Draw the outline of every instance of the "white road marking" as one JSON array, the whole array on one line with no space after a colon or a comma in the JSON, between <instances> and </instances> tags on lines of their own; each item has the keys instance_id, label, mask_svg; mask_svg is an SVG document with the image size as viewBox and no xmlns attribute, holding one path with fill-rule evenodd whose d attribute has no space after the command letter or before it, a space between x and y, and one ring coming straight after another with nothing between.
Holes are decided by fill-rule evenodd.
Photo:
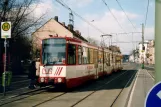
<instances>
[{"instance_id":1,"label":"white road marking","mask_svg":"<svg viewBox=\"0 0 161 107\"><path fill-rule=\"evenodd\" d=\"M132 90L130 94L130 96L127 107L131 107L132 98L134 93L134 89L135 89L138 77L138 75L140 72L140 70L139 70L136 76L136 78L134 84L132 88Z\"/></svg>"},{"instance_id":2,"label":"white road marking","mask_svg":"<svg viewBox=\"0 0 161 107\"><path fill-rule=\"evenodd\" d=\"M152 78L154 82L155 81L154 76L151 75L148 71L149 70L146 70L147 74L151 77L151 80Z\"/></svg>"}]
</instances>

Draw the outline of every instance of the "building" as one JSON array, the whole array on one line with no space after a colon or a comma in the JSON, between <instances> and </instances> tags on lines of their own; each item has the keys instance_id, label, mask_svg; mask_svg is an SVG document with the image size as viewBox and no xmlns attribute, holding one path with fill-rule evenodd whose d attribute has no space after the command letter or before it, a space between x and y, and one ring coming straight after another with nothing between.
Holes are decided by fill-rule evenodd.
<instances>
[{"instance_id":1,"label":"building","mask_svg":"<svg viewBox=\"0 0 161 107\"><path fill-rule=\"evenodd\" d=\"M139 43L139 61L141 64L144 57L144 63L147 64L155 64L155 53L154 40L151 40L144 42L145 49L143 52L142 47L142 43Z\"/></svg>"},{"instance_id":2,"label":"building","mask_svg":"<svg viewBox=\"0 0 161 107\"><path fill-rule=\"evenodd\" d=\"M132 53L129 57L129 61L132 62L136 61L135 60L135 58L133 54Z\"/></svg>"},{"instance_id":3,"label":"building","mask_svg":"<svg viewBox=\"0 0 161 107\"><path fill-rule=\"evenodd\" d=\"M139 63L142 63L144 59L144 63L148 63L147 56L146 58L147 53L148 41L145 41L143 45L144 45L145 49L143 51L142 42L139 43Z\"/></svg>"},{"instance_id":4,"label":"building","mask_svg":"<svg viewBox=\"0 0 161 107\"><path fill-rule=\"evenodd\" d=\"M47 38L51 36L65 37L69 37L76 38L83 41L88 42L82 35L81 37L81 33L77 30L74 31L74 29L72 25L71 24L65 25L65 22L59 22L58 16L55 16L55 18L53 18L48 21L42 26L35 31L32 35L33 45L33 52L35 53L36 50L37 52L40 48L41 40Z\"/></svg>"},{"instance_id":5,"label":"building","mask_svg":"<svg viewBox=\"0 0 161 107\"><path fill-rule=\"evenodd\" d=\"M147 54L148 64L155 64L155 53L154 40L150 40L148 43L147 50Z\"/></svg>"}]
</instances>

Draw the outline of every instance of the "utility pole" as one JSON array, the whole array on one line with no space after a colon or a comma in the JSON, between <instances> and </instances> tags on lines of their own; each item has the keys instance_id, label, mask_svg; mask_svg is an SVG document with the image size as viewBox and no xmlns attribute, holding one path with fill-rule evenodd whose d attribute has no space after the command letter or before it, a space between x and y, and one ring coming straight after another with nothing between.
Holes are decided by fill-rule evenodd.
<instances>
[{"instance_id":1,"label":"utility pole","mask_svg":"<svg viewBox=\"0 0 161 107\"><path fill-rule=\"evenodd\" d=\"M144 24L142 24L142 65L141 66L143 70L144 68L144 59L145 55L144 57L145 50L144 43Z\"/></svg>"},{"instance_id":2,"label":"utility pole","mask_svg":"<svg viewBox=\"0 0 161 107\"><path fill-rule=\"evenodd\" d=\"M74 16L72 12L72 9L71 12L69 14L69 25L70 23L73 27L74 29Z\"/></svg>"},{"instance_id":3,"label":"utility pole","mask_svg":"<svg viewBox=\"0 0 161 107\"><path fill-rule=\"evenodd\" d=\"M155 0L155 81L156 83L160 81L161 81L161 64L160 66L161 62L161 56L160 58L161 52L161 48L160 50L161 42L161 36L160 38L161 34L161 29L160 31L161 25L161 11L160 13L161 7L161 0Z\"/></svg>"}]
</instances>

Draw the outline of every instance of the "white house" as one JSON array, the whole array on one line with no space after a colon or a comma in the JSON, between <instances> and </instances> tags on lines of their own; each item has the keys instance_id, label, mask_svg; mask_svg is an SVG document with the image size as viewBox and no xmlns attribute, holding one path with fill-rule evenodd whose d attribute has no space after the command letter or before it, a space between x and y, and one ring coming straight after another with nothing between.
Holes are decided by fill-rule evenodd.
<instances>
[{"instance_id":1,"label":"white house","mask_svg":"<svg viewBox=\"0 0 161 107\"><path fill-rule=\"evenodd\" d=\"M82 35L81 37L81 33L77 30L74 31L74 29L72 25L71 24L65 25L65 22L59 22L58 17L59 16L55 16L55 18L52 18L49 20L43 25L35 31L32 35L33 47L34 51L38 51L34 49L40 49L40 47L42 39L49 38L51 36L65 37L69 37L76 38L83 41L88 42Z\"/></svg>"},{"instance_id":2,"label":"white house","mask_svg":"<svg viewBox=\"0 0 161 107\"><path fill-rule=\"evenodd\" d=\"M139 63L142 63L144 58L144 63L147 63L148 61L146 55L147 53L148 41L145 41L144 44L145 50L142 49L142 43L143 42L139 43Z\"/></svg>"}]
</instances>

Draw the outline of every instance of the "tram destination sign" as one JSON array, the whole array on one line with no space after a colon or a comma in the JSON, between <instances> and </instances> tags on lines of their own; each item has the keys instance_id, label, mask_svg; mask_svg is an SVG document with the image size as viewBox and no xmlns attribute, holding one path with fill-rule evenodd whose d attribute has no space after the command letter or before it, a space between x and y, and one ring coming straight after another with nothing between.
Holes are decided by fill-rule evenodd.
<instances>
[{"instance_id":1,"label":"tram destination sign","mask_svg":"<svg viewBox=\"0 0 161 107\"><path fill-rule=\"evenodd\" d=\"M11 22L1 22L1 38L7 39L5 38L11 38Z\"/></svg>"}]
</instances>

